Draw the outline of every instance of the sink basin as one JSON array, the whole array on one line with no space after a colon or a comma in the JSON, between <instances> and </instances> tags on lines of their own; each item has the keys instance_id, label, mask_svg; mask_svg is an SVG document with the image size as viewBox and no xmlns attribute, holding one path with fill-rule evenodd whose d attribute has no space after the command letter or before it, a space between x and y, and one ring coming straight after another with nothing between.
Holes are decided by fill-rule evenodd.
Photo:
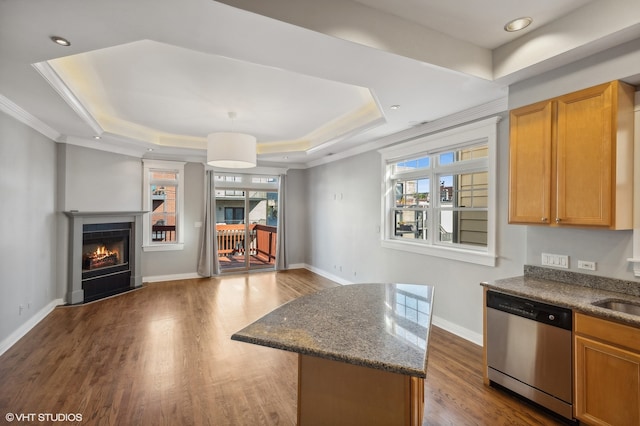
<instances>
[{"instance_id":1,"label":"sink basin","mask_svg":"<svg viewBox=\"0 0 640 426\"><path fill-rule=\"evenodd\" d=\"M595 306L601 307L619 312L631 314L640 316L640 304L637 304L621 300L616 300L609 299L592 303Z\"/></svg>"}]
</instances>

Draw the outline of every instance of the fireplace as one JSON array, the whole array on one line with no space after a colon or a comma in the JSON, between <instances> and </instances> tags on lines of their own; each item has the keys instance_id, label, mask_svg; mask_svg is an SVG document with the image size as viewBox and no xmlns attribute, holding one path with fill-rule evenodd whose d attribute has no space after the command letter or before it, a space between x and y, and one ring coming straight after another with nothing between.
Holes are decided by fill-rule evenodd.
<instances>
[{"instance_id":1,"label":"fireplace","mask_svg":"<svg viewBox=\"0 0 640 426\"><path fill-rule=\"evenodd\" d=\"M129 257L131 222L121 223L89 224L83 224L82 251L82 288L84 292L84 301L86 302L120 293L130 289L130 283L131 271L129 265Z\"/></svg>"},{"instance_id":2,"label":"fireplace","mask_svg":"<svg viewBox=\"0 0 640 426\"><path fill-rule=\"evenodd\" d=\"M69 304L85 303L131 290L142 285L140 273L141 237L142 229L141 220L143 212L83 212L71 211L64 213L70 218L69 241L69 274L67 300Z\"/></svg>"}]
</instances>

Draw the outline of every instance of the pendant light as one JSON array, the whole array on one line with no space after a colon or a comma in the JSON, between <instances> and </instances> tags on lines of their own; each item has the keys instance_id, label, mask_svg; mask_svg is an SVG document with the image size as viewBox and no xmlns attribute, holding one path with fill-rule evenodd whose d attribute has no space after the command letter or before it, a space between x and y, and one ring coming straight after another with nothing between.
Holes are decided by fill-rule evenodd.
<instances>
[{"instance_id":1,"label":"pendant light","mask_svg":"<svg viewBox=\"0 0 640 426\"><path fill-rule=\"evenodd\" d=\"M228 168L250 168L256 166L257 150L257 140L254 136L242 133L230 132L218 132L207 135L207 164L215 167ZM237 115L233 112L228 112L229 118L233 121Z\"/></svg>"}]
</instances>

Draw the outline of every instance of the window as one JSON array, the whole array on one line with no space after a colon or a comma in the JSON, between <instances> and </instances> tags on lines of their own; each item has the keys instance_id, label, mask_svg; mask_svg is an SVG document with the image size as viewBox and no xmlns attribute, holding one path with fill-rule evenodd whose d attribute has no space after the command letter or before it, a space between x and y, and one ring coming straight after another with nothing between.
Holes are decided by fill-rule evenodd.
<instances>
[{"instance_id":1,"label":"window","mask_svg":"<svg viewBox=\"0 0 640 426\"><path fill-rule=\"evenodd\" d=\"M491 266L495 266L495 231L496 131L497 117L495 117L381 150L384 171L383 216L383 228L382 243L385 247Z\"/></svg>"},{"instance_id":2,"label":"window","mask_svg":"<svg viewBox=\"0 0 640 426\"><path fill-rule=\"evenodd\" d=\"M245 216L243 207L224 207L225 224L240 224L244 223Z\"/></svg>"},{"instance_id":3,"label":"window","mask_svg":"<svg viewBox=\"0 0 640 426\"><path fill-rule=\"evenodd\" d=\"M144 198L144 210L149 212L143 218L143 247L145 251L176 250L182 250L184 241L183 236L184 180L184 163L178 162L150 160L143 160L144 182L143 194Z\"/></svg>"}]
</instances>

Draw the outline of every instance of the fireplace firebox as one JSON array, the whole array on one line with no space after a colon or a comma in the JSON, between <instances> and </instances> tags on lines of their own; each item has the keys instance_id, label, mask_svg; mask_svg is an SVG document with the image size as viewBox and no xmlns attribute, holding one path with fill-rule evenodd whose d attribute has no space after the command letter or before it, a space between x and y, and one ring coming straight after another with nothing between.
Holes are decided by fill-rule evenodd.
<instances>
[{"instance_id":1,"label":"fireplace firebox","mask_svg":"<svg viewBox=\"0 0 640 426\"><path fill-rule=\"evenodd\" d=\"M70 218L69 231L68 283L67 302L71 304L85 303L134 289L142 286L141 267L142 218L144 212L138 211L116 212L89 212L69 211L63 213Z\"/></svg>"},{"instance_id":2,"label":"fireplace firebox","mask_svg":"<svg viewBox=\"0 0 640 426\"><path fill-rule=\"evenodd\" d=\"M84 291L84 301L86 302L113 295L130 289L130 283L131 271L129 265L129 256L131 223L107 223L103 224L83 224L82 253L82 287Z\"/></svg>"}]
</instances>

